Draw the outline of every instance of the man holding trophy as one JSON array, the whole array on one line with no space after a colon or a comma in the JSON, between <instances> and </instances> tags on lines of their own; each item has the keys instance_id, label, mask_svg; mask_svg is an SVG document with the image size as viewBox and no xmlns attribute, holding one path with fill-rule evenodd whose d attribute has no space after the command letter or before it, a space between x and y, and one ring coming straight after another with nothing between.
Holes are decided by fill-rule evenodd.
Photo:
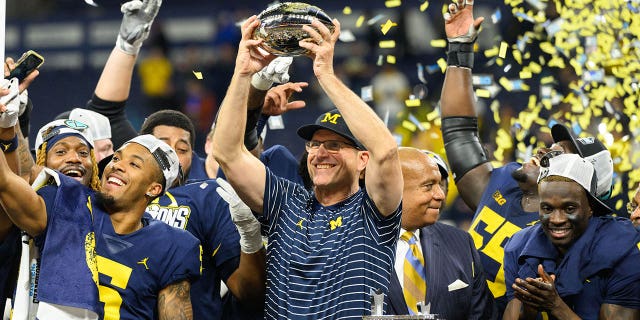
<instances>
[{"instance_id":1,"label":"man holding trophy","mask_svg":"<svg viewBox=\"0 0 640 320\"><path fill-rule=\"evenodd\" d=\"M267 254L267 290L265 315L267 319L286 319L299 318L360 319L371 312L371 297L375 291L387 292L400 223L400 211L403 183L396 142L384 124L370 108L335 75L333 67L334 48L340 33L340 23L334 19L326 26L326 15L316 7L298 3L283 3L267 9L260 17L267 22L269 10L294 12L296 20L287 20L286 13L280 21L299 23L302 27L264 33L260 36L261 21L255 15L244 22L233 77L219 112L213 140L216 158L229 181L243 201L255 212L266 227L269 243ZM320 85L338 109L319 116L315 123L300 127L297 132L306 142L308 172L313 182L312 190L278 177L272 173L244 147L244 127L255 111L246 109L252 75L259 71L278 55L296 55L302 53L313 59L313 71ZM283 46L274 51L265 39L285 39L291 45L289 36L300 37L296 45ZM359 179L365 176L365 188L360 188Z\"/></svg>"}]
</instances>

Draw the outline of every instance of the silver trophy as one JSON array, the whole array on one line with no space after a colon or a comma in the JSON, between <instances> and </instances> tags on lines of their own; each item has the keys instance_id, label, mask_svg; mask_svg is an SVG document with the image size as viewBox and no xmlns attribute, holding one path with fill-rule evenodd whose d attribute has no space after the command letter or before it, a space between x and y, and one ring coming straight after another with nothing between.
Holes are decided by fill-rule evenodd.
<instances>
[{"instance_id":1,"label":"silver trophy","mask_svg":"<svg viewBox=\"0 0 640 320\"><path fill-rule=\"evenodd\" d=\"M315 6L299 2L285 2L272 5L263 11L258 16L261 23L254 33L252 38L263 40L262 47L269 52L278 56L296 56L306 54L307 50L298 45L299 41L310 37L308 33L302 29L302 26L311 24L314 17L327 26L332 33L335 28L330 17L321 9Z\"/></svg>"}]
</instances>

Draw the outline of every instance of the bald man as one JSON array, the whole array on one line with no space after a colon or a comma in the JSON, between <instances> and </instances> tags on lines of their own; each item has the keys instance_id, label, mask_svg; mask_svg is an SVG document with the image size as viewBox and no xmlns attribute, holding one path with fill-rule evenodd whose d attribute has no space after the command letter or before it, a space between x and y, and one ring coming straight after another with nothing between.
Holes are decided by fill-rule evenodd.
<instances>
[{"instance_id":1,"label":"bald man","mask_svg":"<svg viewBox=\"0 0 640 320\"><path fill-rule=\"evenodd\" d=\"M440 185L441 175L437 162L419 149L411 148L400 148L399 153L404 181L402 213L402 228L396 251L396 258L393 272L390 281L390 292L387 302L388 314L401 315L414 314L418 312L416 304L423 301L429 312L449 320L464 319L493 319L497 316L495 311L492 297L488 289L479 258L469 234L457 228L437 222L439 211L445 198L444 193ZM423 281L412 278L410 274L419 275ZM415 263L421 263L425 267L415 267ZM414 252L418 255L417 259L410 257Z\"/></svg>"}]
</instances>

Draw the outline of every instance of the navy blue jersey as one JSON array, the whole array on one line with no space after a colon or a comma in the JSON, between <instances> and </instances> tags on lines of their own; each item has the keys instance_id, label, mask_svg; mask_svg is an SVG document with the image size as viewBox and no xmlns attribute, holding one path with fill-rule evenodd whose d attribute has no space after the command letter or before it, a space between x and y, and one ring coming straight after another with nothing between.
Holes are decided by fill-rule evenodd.
<instances>
[{"instance_id":1,"label":"navy blue jersey","mask_svg":"<svg viewBox=\"0 0 640 320\"><path fill-rule=\"evenodd\" d=\"M501 313L506 306L506 299L504 298L506 291L503 266L504 246L509 238L518 231L539 221L538 212L525 212L522 207L521 202L523 194L516 181L512 178L511 173L522 166L517 163L510 163L502 167L493 170L488 184L479 203L469 230L482 261L489 289L497 300L497 305Z\"/></svg>"},{"instance_id":2,"label":"navy blue jersey","mask_svg":"<svg viewBox=\"0 0 640 320\"><path fill-rule=\"evenodd\" d=\"M514 299L514 291L511 287L516 278L538 277L537 266L542 264L546 272L556 276L555 285L559 295L575 313L583 319L597 319L602 304L612 304L640 310L640 273L637 268L640 264L640 235L627 219L607 216L603 217L592 217L587 228L580 238L575 241L564 257L560 258L557 250L545 234L540 225L529 227L515 234L505 248L505 256L504 261L508 300Z\"/></svg>"},{"instance_id":3,"label":"navy blue jersey","mask_svg":"<svg viewBox=\"0 0 640 320\"><path fill-rule=\"evenodd\" d=\"M231 219L227 202L222 199L215 190L219 186L213 179L169 189L166 194L156 199L148 206L146 211L154 218L162 221L174 227L186 230L200 240L203 250L203 269L202 278L191 285L191 296L194 314L194 319L219 319L222 313L220 293L220 280L225 281L237 269L240 253L239 234Z\"/></svg>"},{"instance_id":4,"label":"navy blue jersey","mask_svg":"<svg viewBox=\"0 0 640 320\"><path fill-rule=\"evenodd\" d=\"M41 258L42 262L39 283L40 288L51 282L56 275L44 276L52 271L57 273L63 270L49 270L45 273L47 266L58 266L46 261L53 260L66 262L67 269L77 277L88 275L98 281L99 301L96 308L101 318L118 319L157 319L157 294L168 285L183 280L194 280L199 277L201 265L199 241L190 234L147 217L142 218L143 228L126 235L116 234L109 216L100 206L95 205L95 192L81 185L74 180L59 174L60 186L48 185L38 190L45 202L48 216L47 231L38 240L40 246L44 247ZM60 227L54 228L54 224L69 224L69 220L63 220L73 215L91 218L91 223L81 235L85 246L95 242L95 256L90 256L91 249L87 250L87 254L78 261L75 253L67 249L72 234L59 234ZM65 285L59 285L59 295L72 291L80 291L77 296L92 289L73 285L75 280ZM69 184L73 184L74 194L70 196L66 191ZM65 301L52 301L64 305ZM59 246L60 250L55 250L52 246ZM86 247L82 246L81 251L85 252ZM77 244L72 242L73 248Z\"/></svg>"},{"instance_id":5,"label":"navy blue jersey","mask_svg":"<svg viewBox=\"0 0 640 320\"><path fill-rule=\"evenodd\" d=\"M306 190L303 186L278 177L267 168L264 199L264 212L260 218L268 227L266 319L360 319L371 312L370 293L378 289L388 295L389 280L395 252L395 245L400 229L400 207L388 217L382 217L365 190L361 190L343 201L331 206L324 207L315 200L315 195Z\"/></svg>"}]
</instances>

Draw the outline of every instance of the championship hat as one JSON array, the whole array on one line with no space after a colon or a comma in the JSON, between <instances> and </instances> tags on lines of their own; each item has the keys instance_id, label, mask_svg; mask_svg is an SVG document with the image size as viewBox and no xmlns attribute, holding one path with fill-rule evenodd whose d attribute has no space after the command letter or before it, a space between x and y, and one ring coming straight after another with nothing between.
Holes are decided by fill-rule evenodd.
<instances>
[{"instance_id":1,"label":"championship hat","mask_svg":"<svg viewBox=\"0 0 640 320\"><path fill-rule=\"evenodd\" d=\"M590 161L581 157L576 154L565 154L549 152L541 160L541 165L538 179L538 183L545 178L551 176L561 176L573 180L584 188L591 199L594 206L593 214L596 216L609 214L614 211L601 201L597 196L597 187L598 181L596 177L596 172L594 167Z\"/></svg>"},{"instance_id":2,"label":"championship hat","mask_svg":"<svg viewBox=\"0 0 640 320\"><path fill-rule=\"evenodd\" d=\"M149 134L140 135L132 139L125 143L136 143L141 145L147 149L153 156L157 162L162 172L165 179L165 184L163 187L163 193L172 186L175 181L179 176L180 170L180 166L178 157L175 151L168 145L164 142Z\"/></svg>"},{"instance_id":3,"label":"championship hat","mask_svg":"<svg viewBox=\"0 0 640 320\"><path fill-rule=\"evenodd\" d=\"M552 126L551 132L554 142L566 140L571 142L581 157L591 162L595 170L597 177L597 183L596 196L600 199L606 200L611 196L613 180L613 163L611 155L608 149L596 138L591 136L580 138L576 137L572 130L566 126L558 123Z\"/></svg>"},{"instance_id":4,"label":"championship hat","mask_svg":"<svg viewBox=\"0 0 640 320\"><path fill-rule=\"evenodd\" d=\"M70 113L68 118L72 120L77 120L83 122L89 126L89 130L91 134L95 140L110 139L111 137L111 128L109 120L106 116L91 110L80 108L74 108Z\"/></svg>"},{"instance_id":5,"label":"championship hat","mask_svg":"<svg viewBox=\"0 0 640 320\"><path fill-rule=\"evenodd\" d=\"M91 135L88 125L80 121L67 119L67 120L60 119L62 120L55 120L46 124L38 130L36 137L35 144L36 159L40 152L40 148L43 143L47 142L47 150L59 140L69 136L77 136L84 140L87 145L91 148L93 148L93 138Z\"/></svg>"}]
</instances>

